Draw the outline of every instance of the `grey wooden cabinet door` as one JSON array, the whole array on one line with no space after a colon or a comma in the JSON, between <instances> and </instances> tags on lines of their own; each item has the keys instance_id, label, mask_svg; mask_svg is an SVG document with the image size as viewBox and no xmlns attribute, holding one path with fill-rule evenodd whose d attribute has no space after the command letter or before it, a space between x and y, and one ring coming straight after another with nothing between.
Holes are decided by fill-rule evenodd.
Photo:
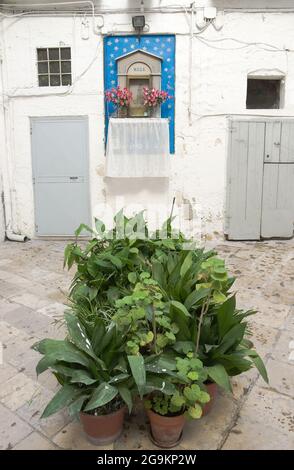
<instances>
[{"instance_id":1,"label":"grey wooden cabinet door","mask_svg":"<svg viewBox=\"0 0 294 470\"><path fill-rule=\"evenodd\" d=\"M88 126L87 119L83 117L56 117L45 118L31 118L33 172L35 207L35 218L36 234L43 236L72 236L80 223L90 224L88 168Z\"/></svg>"},{"instance_id":2,"label":"grey wooden cabinet door","mask_svg":"<svg viewBox=\"0 0 294 470\"><path fill-rule=\"evenodd\" d=\"M263 191L263 197L261 219L261 238L267 238L277 237L288 238L293 235L294 207L294 164L264 164Z\"/></svg>"},{"instance_id":3,"label":"grey wooden cabinet door","mask_svg":"<svg viewBox=\"0 0 294 470\"><path fill-rule=\"evenodd\" d=\"M294 121L285 120L276 123L267 123L265 140L267 149L264 161L263 184L263 194L261 218L261 237L265 238L278 237L282 237L287 238L293 236L294 208ZM272 124L276 125L276 132L272 140L272 133L267 130L271 128Z\"/></svg>"},{"instance_id":4,"label":"grey wooden cabinet door","mask_svg":"<svg viewBox=\"0 0 294 470\"><path fill-rule=\"evenodd\" d=\"M294 208L294 120L270 120L266 121L250 120L238 121L232 120L230 124L230 132L227 171L226 224L225 232L230 240L256 240L263 238L283 237L287 238L293 236Z\"/></svg>"}]
</instances>

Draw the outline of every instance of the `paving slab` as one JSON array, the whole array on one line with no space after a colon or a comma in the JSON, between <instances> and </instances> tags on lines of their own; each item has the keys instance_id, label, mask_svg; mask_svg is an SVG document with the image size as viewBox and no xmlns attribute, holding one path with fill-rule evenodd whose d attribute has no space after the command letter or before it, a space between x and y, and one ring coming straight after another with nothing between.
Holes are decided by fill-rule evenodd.
<instances>
[{"instance_id":1,"label":"paving slab","mask_svg":"<svg viewBox=\"0 0 294 470\"><path fill-rule=\"evenodd\" d=\"M256 386L252 390L240 411L240 417L250 421L253 423L262 423L264 427L269 426L275 429L277 433L288 435L289 442L293 440L294 436L294 400L288 396L282 395L264 387ZM274 441L274 436L272 436L272 440Z\"/></svg>"},{"instance_id":2,"label":"paving slab","mask_svg":"<svg viewBox=\"0 0 294 470\"><path fill-rule=\"evenodd\" d=\"M56 393L38 384L38 389L30 401L25 402L22 406L17 409L17 415L27 422L33 427L39 431L44 435L48 437L51 437L58 433L62 428L70 422L70 418L66 410L55 414L45 419L41 419L41 416L46 406Z\"/></svg>"},{"instance_id":3,"label":"paving slab","mask_svg":"<svg viewBox=\"0 0 294 470\"><path fill-rule=\"evenodd\" d=\"M40 387L37 382L32 380L22 373L17 374L2 384L0 392L0 402L8 408L13 411L15 411L26 403L30 402L33 398L37 391Z\"/></svg>"},{"instance_id":4,"label":"paving slab","mask_svg":"<svg viewBox=\"0 0 294 470\"><path fill-rule=\"evenodd\" d=\"M20 442L14 446L13 445L12 450L55 450L58 448L57 447L53 445L50 441L41 435L36 432L32 432L30 435L25 438Z\"/></svg>"},{"instance_id":5,"label":"paving slab","mask_svg":"<svg viewBox=\"0 0 294 470\"><path fill-rule=\"evenodd\" d=\"M294 366L293 348L294 336L294 331L285 329L281 331L279 338L276 343L271 353L271 355L274 359L291 364ZM292 356L292 361L291 359Z\"/></svg>"},{"instance_id":6,"label":"paving slab","mask_svg":"<svg viewBox=\"0 0 294 470\"><path fill-rule=\"evenodd\" d=\"M224 450L293 450L294 446L294 439L289 439L288 435L278 431L275 427L267 425L265 426L261 421L254 422L242 418L238 420L236 426L231 431L227 439L222 448Z\"/></svg>"},{"instance_id":7,"label":"paving slab","mask_svg":"<svg viewBox=\"0 0 294 470\"><path fill-rule=\"evenodd\" d=\"M33 431L32 427L23 421L12 412L2 405L0 403L0 450L12 449L14 445L21 441Z\"/></svg>"}]
</instances>

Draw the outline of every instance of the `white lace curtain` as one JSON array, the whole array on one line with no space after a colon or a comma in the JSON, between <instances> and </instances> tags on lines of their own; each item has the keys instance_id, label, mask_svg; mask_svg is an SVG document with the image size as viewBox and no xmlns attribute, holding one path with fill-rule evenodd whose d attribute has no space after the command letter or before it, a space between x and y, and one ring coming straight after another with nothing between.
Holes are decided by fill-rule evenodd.
<instances>
[{"instance_id":1,"label":"white lace curtain","mask_svg":"<svg viewBox=\"0 0 294 470\"><path fill-rule=\"evenodd\" d=\"M111 118L109 122L107 146L106 159L106 176L111 177L169 177L169 130L168 119L156 118Z\"/></svg>"}]
</instances>

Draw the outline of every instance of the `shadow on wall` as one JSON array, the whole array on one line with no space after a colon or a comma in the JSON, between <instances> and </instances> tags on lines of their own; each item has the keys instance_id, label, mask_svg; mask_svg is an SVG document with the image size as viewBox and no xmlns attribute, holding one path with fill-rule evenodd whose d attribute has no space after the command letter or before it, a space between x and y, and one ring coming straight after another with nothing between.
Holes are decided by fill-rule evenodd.
<instances>
[{"instance_id":1,"label":"shadow on wall","mask_svg":"<svg viewBox=\"0 0 294 470\"><path fill-rule=\"evenodd\" d=\"M114 212L118 212L121 208L129 209L131 211L137 207L137 210L141 210L146 209L157 213L155 217L163 221L170 210L169 193L169 178L116 178L104 177L107 200L112 207Z\"/></svg>"}]
</instances>

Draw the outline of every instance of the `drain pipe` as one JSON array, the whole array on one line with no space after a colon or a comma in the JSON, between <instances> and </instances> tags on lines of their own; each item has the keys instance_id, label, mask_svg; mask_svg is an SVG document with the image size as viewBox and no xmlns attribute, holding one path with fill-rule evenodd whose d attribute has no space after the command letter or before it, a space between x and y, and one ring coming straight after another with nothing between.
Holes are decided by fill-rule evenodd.
<instances>
[{"instance_id":1,"label":"drain pipe","mask_svg":"<svg viewBox=\"0 0 294 470\"><path fill-rule=\"evenodd\" d=\"M25 242L29 240L29 238L28 237L22 234L18 234L13 232L7 228L6 217L5 205L4 200L4 191L2 191L1 196L1 201L3 209L3 215L5 231L5 239L10 240L8 241Z\"/></svg>"},{"instance_id":2,"label":"drain pipe","mask_svg":"<svg viewBox=\"0 0 294 470\"><path fill-rule=\"evenodd\" d=\"M25 242L29 240L30 239L26 236L21 234L16 234L7 230L6 231L6 239L10 241L21 242Z\"/></svg>"},{"instance_id":3,"label":"drain pipe","mask_svg":"<svg viewBox=\"0 0 294 470\"><path fill-rule=\"evenodd\" d=\"M11 195L13 184L13 175L10 174L9 161L9 156L8 127L8 117L5 103L4 82L4 73L3 71L5 47L4 42L4 31L2 25L3 50L2 57L0 57L0 87L2 91L3 124L4 144L3 146L5 149L3 157L3 163L6 167L7 187L6 191L9 195L10 223L7 219L7 208L4 193L4 184L1 194L1 201L3 208L4 223L6 239L12 241L25 242L28 238L28 237L13 230L14 223L13 222L13 211L14 213L13 203ZM8 228L12 226L12 229ZM1 164L0 169L1 171Z\"/></svg>"},{"instance_id":4,"label":"drain pipe","mask_svg":"<svg viewBox=\"0 0 294 470\"><path fill-rule=\"evenodd\" d=\"M190 6L191 10L190 25L189 48L189 75L188 96L188 114L189 126L192 126L192 88L193 84L192 80L193 66L193 43L194 43L193 39L194 17L195 6L195 2L193 2Z\"/></svg>"}]
</instances>

